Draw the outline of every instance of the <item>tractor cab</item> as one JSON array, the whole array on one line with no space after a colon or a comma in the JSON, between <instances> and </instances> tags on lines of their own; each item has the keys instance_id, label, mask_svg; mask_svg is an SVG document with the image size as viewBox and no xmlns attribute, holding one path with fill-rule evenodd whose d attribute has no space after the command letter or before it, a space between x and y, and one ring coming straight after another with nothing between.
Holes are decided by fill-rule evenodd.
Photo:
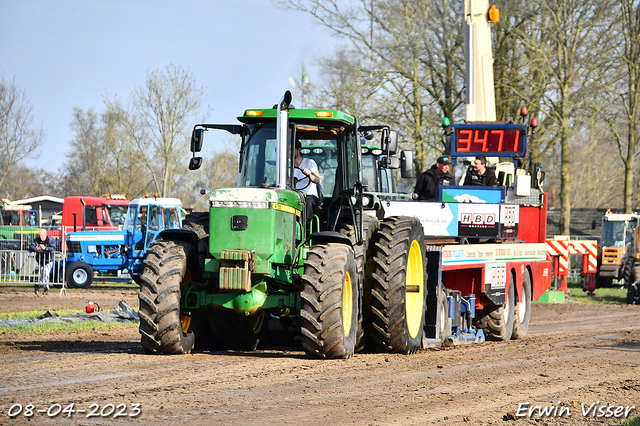
<instances>
[{"instance_id":1,"label":"tractor cab","mask_svg":"<svg viewBox=\"0 0 640 426\"><path fill-rule=\"evenodd\" d=\"M202 158L194 155L202 149L203 132L212 129L224 130L242 137L237 188L233 194L227 189L213 191L210 200L210 207L241 207L255 209L255 202L271 202L271 197L280 198L276 208L290 209L298 215L295 237L296 242L304 241L312 232L333 232L340 221L349 215L359 229L360 215L364 204L373 205L373 196L363 195L362 157L361 142L364 132L380 129L382 150L387 150L391 140L397 147L397 135L386 126L364 127L353 117L339 111L296 109L290 104L290 92L286 93L280 104L271 109L246 110L239 120L242 125L200 124L195 126L192 137L191 150L194 154L189 166L192 171L202 166ZM299 189L311 183L309 178L296 180L294 161L296 140L302 144L301 156L315 160L322 183L318 186L320 202L313 213L313 218L304 217L305 196ZM241 188L253 188L248 191ZM255 190L262 189L262 193Z\"/></svg>"},{"instance_id":2,"label":"tractor cab","mask_svg":"<svg viewBox=\"0 0 640 426\"><path fill-rule=\"evenodd\" d=\"M180 206L180 200L173 198L144 198L133 200L129 206L124 225L124 229L127 233L127 240L128 250L130 258L142 258L146 249L152 241L156 240L161 231L168 229L176 229L181 227L182 216Z\"/></svg>"}]
</instances>

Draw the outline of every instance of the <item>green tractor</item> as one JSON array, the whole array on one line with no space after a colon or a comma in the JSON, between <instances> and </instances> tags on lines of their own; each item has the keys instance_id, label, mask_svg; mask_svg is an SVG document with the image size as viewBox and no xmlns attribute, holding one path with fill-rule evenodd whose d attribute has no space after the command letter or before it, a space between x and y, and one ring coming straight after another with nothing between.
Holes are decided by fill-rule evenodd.
<instances>
[{"instance_id":1,"label":"green tractor","mask_svg":"<svg viewBox=\"0 0 640 426\"><path fill-rule=\"evenodd\" d=\"M309 356L323 358L348 358L361 349L411 354L421 347L424 329L426 292L426 263L422 227L417 218L393 217L379 220L373 215L364 213L367 206L379 205L374 194L365 193L363 185L361 139L368 131L381 130L381 148L391 152L397 145L397 136L385 126L360 126L357 119L341 112L330 110L295 109L291 104L291 94L287 91L279 103L270 109L247 110L236 125L198 124L192 134L190 170L201 168L202 158L194 156L202 149L204 131L218 129L242 136L237 188L214 189L209 197L209 212L189 214L183 223L183 229L163 231L159 240L150 245L145 258L139 294L141 343L146 352L157 354L185 354L196 348L254 350L260 342L269 339L268 323L275 321L284 329L293 330ZM305 196L299 189L309 183L295 179L295 141L300 141L306 151L314 154L321 179L319 190L321 201L310 217L306 217Z\"/></svg>"}]
</instances>

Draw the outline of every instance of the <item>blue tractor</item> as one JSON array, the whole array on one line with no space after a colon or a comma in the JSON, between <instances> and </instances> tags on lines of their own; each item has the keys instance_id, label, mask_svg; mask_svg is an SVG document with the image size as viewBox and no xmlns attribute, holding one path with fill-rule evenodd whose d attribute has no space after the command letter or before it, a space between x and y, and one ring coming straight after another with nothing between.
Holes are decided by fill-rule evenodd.
<instances>
[{"instance_id":1,"label":"blue tractor","mask_svg":"<svg viewBox=\"0 0 640 426\"><path fill-rule=\"evenodd\" d=\"M123 229L115 231L87 231L71 232L66 234L66 239L68 254L66 262L66 280L69 287L78 288L86 288L90 286L95 272L104 273L115 273L126 270L134 281L139 284L140 276L142 272L142 261L147 248L151 242L155 241L164 229L181 229L183 218L179 199L173 198L140 198L130 202Z\"/></svg>"}]
</instances>

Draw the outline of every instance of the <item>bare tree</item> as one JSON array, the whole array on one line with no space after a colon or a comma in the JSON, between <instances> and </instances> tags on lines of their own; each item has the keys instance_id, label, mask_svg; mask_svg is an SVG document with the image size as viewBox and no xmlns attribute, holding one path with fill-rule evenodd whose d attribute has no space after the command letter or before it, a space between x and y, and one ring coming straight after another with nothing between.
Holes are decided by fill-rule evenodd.
<instances>
[{"instance_id":1,"label":"bare tree","mask_svg":"<svg viewBox=\"0 0 640 426\"><path fill-rule=\"evenodd\" d=\"M612 7L617 13L619 25L613 27L612 33L618 37L619 42L614 44L611 57L612 65L602 72L601 102L594 101L593 106L605 122L618 148L618 154L624 165L624 191L623 198L625 211L631 213L634 207L634 166L640 140L640 3L636 0L620 0Z\"/></svg>"},{"instance_id":2,"label":"bare tree","mask_svg":"<svg viewBox=\"0 0 640 426\"><path fill-rule=\"evenodd\" d=\"M33 118L31 105L26 98L25 92L16 86L14 80L8 81L0 76L0 186L1 188L12 166L25 159L38 156L36 149L42 145L44 138L42 130L32 127Z\"/></svg>"},{"instance_id":3,"label":"bare tree","mask_svg":"<svg viewBox=\"0 0 640 426\"><path fill-rule=\"evenodd\" d=\"M440 125L442 117L456 118L456 108L461 105L464 80L464 61L462 51L462 3L454 0L394 0L385 2L366 0L347 2L311 0L282 0L284 6L308 13L347 42L333 57L324 59L324 75L328 77L323 94L324 101L330 96L338 107L343 106L349 113L356 114L364 121L381 121L394 126L406 139L406 143L414 147L417 167L424 168L429 158L449 149L448 141L441 136Z\"/></svg>"},{"instance_id":4,"label":"bare tree","mask_svg":"<svg viewBox=\"0 0 640 426\"><path fill-rule=\"evenodd\" d=\"M548 147L558 144L560 163L560 187L559 196L561 208L561 232L568 235L570 227L571 199L572 190L571 181L571 139L584 124L581 118L597 87L596 78L601 68L606 65L608 58L601 54L602 49L606 49L610 42L608 28L611 22L606 2L595 0L544 0L535 3L535 8L531 18L539 20L536 28L545 30L541 33L521 31L519 39L526 49L528 57L526 67L539 73L539 80L544 81L544 91L540 99L540 107L545 130L550 134Z\"/></svg>"},{"instance_id":5,"label":"bare tree","mask_svg":"<svg viewBox=\"0 0 640 426\"><path fill-rule=\"evenodd\" d=\"M146 84L133 90L128 106L117 99L106 100L109 110L117 111L123 130L123 136L132 147L138 165L148 174L153 190L164 197L171 195L177 182L182 174L186 172L187 159L191 128L200 109L205 87L197 88L193 75L173 65L168 65L164 73L156 70L148 73Z\"/></svg>"},{"instance_id":6,"label":"bare tree","mask_svg":"<svg viewBox=\"0 0 640 426\"><path fill-rule=\"evenodd\" d=\"M86 110L76 107L73 112L71 127L75 134L74 138L69 142L71 148L62 167L63 173L69 182L73 182L72 187L65 189L65 195L74 195L78 194L98 196L102 196L106 193L124 193L132 197L138 196L149 190L149 179L144 170L140 170L136 163L132 148L126 141L120 121L119 113L108 107L106 111L99 114L92 107Z\"/></svg>"}]
</instances>

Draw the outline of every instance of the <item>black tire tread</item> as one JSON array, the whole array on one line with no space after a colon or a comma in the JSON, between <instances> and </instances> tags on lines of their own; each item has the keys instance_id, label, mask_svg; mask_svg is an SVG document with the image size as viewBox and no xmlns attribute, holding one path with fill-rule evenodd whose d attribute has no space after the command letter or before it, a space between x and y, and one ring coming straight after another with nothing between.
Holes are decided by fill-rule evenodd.
<instances>
[{"instance_id":1,"label":"black tire tread","mask_svg":"<svg viewBox=\"0 0 640 426\"><path fill-rule=\"evenodd\" d=\"M308 355L321 358L338 359L350 358L355 351L358 310L359 287L355 260L351 248L342 244L329 243L315 245L309 251L305 263L301 296L301 309L303 346ZM342 324L342 292L345 270L352 270L356 274L352 278L354 296L355 300L353 307L354 315L349 335L344 335Z\"/></svg>"},{"instance_id":2,"label":"black tire tread","mask_svg":"<svg viewBox=\"0 0 640 426\"><path fill-rule=\"evenodd\" d=\"M504 305L489 307L477 312L475 326L483 330L483 331L487 340L500 341L510 341L513 330L513 325L510 326L508 322L509 318L505 318ZM513 292L514 284L512 279L509 291L511 298L508 298L508 303L512 303L512 322L514 322L514 316L515 312Z\"/></svg>"},{"instance_id":3,"label":"black tire tread","mask_svg":"<svg viewBox=\"0 0 640 426\"><path fill-rule=\"evenodd\" d=\"M359 310L357 335L356 340L356 352L366 351L368 346L369 340L366 335L366 324L370 322L371 310L371 282L373 246L371 243L374 235L379 228L379 222L377 218L365 215L363 217L363 245L355 245L356 234L353 223L342 222L338 224L337 231L349 237L354 247L355 258L360 282L361 305Z\"/></svg>"},{"instance_id":4,"label":"black tire tread","mask_svg":"<svg viewBox=\"0 0 640 426\"><path fill-rule=\"evenodd\" d=\"M152 243L149 247L142 266L144 266L139 293L140 308L139 312L140 320L139 331L141 335L141 343L146 353L161 354L183 354L190 353L193 348L195 338L193 332L184 333L181 326L180 315L181 283L186 270L187 260L187 254L190 247L182 242L159 240Z\"/></svg>"},{"instance_id":5,"label":"black tire tread","mask_svg":"<svg viewBox=\"0 0 640 426\"><path fill-rule=\"evenodd\" d=\"M407 354L416 352L421 346L423 329L415 339L410 336L406 322L405 299L406 273L409 252L412 240L411 235L419 228L419 239L422 250L425 283L427 278L422 227L417 219L409 217L391 217L383 220L380 224L380 228L374 238L374 248L371 296L371 330L377 349L381 351ZM425 300L427 291L426 284L423 283ZM421 325L424 326L424 311Z\"/></svg>"},{"instance_id":6,"label":"black tire tread","mask_svg":"<svg viewBox=\"0 0 640 426\"><path fill-rule=\"evenodd\" d=\"M531 300L532 284L531 277L528 270L525 273L523 280L522 296L524 299L524 305L526 310L525 317L522 323L520 323L519 316L519 304L515 304L514 317L514 323L512 335L512 339L521 339L527 336L531 312Z\"/></svg>"}]
</instances>

